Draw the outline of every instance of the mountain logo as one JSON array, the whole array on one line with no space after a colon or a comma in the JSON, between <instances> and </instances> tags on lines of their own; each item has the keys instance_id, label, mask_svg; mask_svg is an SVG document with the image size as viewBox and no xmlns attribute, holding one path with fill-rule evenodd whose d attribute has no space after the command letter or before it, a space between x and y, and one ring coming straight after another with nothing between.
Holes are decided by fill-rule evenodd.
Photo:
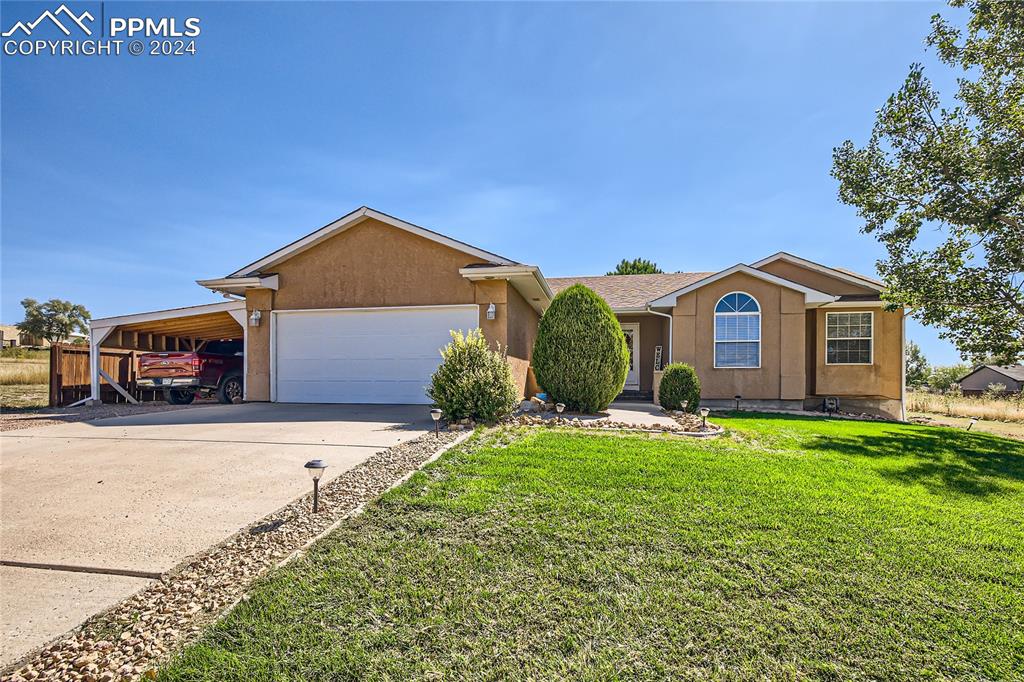
<instances>
[{"instance_id":1,"label":"mountain logo","mask_svg":"<svg viewBox=\"0 0 1024 682\"><path fill-rule=\"evenodd\" d=\"M73 33L62 23L58 16L63 15L64 19L74 24L86 34L91 36L92 32L83 21L87 20L90 22L94 21L93 15L86 11L76 16L65 4L61 4L57 10L52 12L47 9L33 21L27 23L20 21L16 22L10 29L2 33L2 37L10 37L20 30L26 36L31 36L33 31L45 20L49 20L68 37Z\"/></svg>"}]
</instances>

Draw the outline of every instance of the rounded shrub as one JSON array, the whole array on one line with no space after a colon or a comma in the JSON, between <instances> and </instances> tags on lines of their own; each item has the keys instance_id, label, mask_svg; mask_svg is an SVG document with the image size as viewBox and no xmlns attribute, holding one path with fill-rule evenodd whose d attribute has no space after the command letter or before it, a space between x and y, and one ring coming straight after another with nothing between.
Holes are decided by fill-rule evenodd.
<instances>
[{"instance_id":1,"label":"rounded shrub","mask_svg":"<svg viewBox=\"0 0 1024 682\"><path fill-rule=\"evenodd\" d=\"M516 386L504 351L491 350L481 331L475 328L464 335L461 331L451 331L452 341L441 350L442 362L433 375L427 394L442 411L446 420L450 422L466 418L491 423L509 415L519 403L520 393Z\"/></svg>"},{"instance_id":2,"label":"rounded shrub","mask_svg":"<svg viewBox=\"0 0 1024 682\"><path fill-rule=\"evenodd\" d=\"M684 363L672 363L665 368L659 388L659 402L662 407L668 410L683 410L683 402L687 401L686 410L693 412L699 407L701 386L699 379L693 367Z\"/></svg>"},{"instance_id":3,"label":"rounded shrub","mask_svg":"<svg viewBox=\"0 0 1024 682\"><path fill-rule=\"evenodd\" d=\"M604 410L623 389L628 370L629 354L621 327L609 305L592 290L577 283L558 294L541 318L531 360L537 381L552 401L564 403L569 409L589 413Z\"/></svg>"}]
</instances>

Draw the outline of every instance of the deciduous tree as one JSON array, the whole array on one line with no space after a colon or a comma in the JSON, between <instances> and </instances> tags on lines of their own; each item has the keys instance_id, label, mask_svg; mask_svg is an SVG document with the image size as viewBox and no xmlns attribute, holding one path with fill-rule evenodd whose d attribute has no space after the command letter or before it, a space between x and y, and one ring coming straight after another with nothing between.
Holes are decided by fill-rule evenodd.
<instances>
[{"instance_id":1,"label":"deciduous tree","mask_svg":"<svg viewBox=\"0 0 1024 682\"><path fill-rule=\"evenodd\" d=\"M54 343L66 340L76 331L88 334L88 325L91 315L85 307L65 300L53 299L41 304L34 299L26 298L21 301L25 316L24 320L16 325L21 332L44 339Z\"/></svg>"},{"instance_id":2,"label":"deciduous tree","mask_svg":"<svg viewBox=\"0 0 1024 682\"><path fill-rule=\"evenodd\" d=\"M908 341L906 345L906 385L913 388L921 387L927 383L930 373L929 364L919 345L912 341Z\"/></svg>"},{"instance_id":3,"label":"deciduous tree","mask_svg":"<svg viewBox=\"0 0 1024 682\"><path fill-rule=\"evenodd\" d=\"M940 61L958 72L958 87L951 102L945 103L920 64L913 65L903 85L879 111L868 144L859 148L849 141L834 150L833 176L838 179L840 200L856 207L864 222L862 231L875 236L886 248L888 257L878 264L887 287L883 297L892 304L909 307L922 322L943 327L942 336L954 342L964 357L990 353L1015 360L1024 357L1024 96L1024 3L953 0L950 5L969 8L970 16L963 31L936 14L926 44L934 49Z\"/></svg>"}]
</instances>

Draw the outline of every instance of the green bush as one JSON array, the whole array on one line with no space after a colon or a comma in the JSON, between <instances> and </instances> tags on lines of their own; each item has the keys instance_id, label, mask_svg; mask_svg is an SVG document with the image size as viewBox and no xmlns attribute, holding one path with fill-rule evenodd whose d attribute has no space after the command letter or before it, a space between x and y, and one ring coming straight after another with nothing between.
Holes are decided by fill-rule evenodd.
<instances>
[{"instance_id":1,"label":"green bush","mask_svg":"<svg viewBox=\"0 0 1024 682\"><path fill-rule=\"evenodd\" d=\"M478 328L465 335L460 331L451 331L452 341L441 350L442 362L433 375L427 394L444 413L444 418L450 422L466 418L491 423L509 415L519 403L520 394L514 382L505 352L492 351Z\"/></svg>"},{"instance_id":2,"label":"green bush","mask_svg":"<svg viewBox=\"0 0 1024 682\"><path fill-rule=\"evenodd\" d=\"M684 363L673 363L666 367L659 387L659 402L662 407L668 410L681 410L683 401L687 402L686 411L694 412L699 406L701 389L700 381L693 367Z\"/></svg>"},{"instance_id":3,"label":"green bush","mask_svg":"<svg viewBox=\"0 0 1024 682\"><path fill-rule=\"evenodd\" d=\"M541 318L532 356L532 363L538 383L553 401L563 403L570 409L590 413L602 410L622 391L628 370L629 354L621 327L609 305L589 288L577 283L558 294Z\"/></svg>"}]
</instances>

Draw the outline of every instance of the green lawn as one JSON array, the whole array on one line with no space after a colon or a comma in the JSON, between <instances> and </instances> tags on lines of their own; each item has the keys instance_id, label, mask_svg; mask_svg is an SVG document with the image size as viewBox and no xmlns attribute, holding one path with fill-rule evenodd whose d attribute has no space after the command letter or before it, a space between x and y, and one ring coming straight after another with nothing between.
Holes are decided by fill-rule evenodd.
<instances>
[{"instance_id":1,"label":"green lawn","mask_svg":"<svg viewBox=\"0 0 1024 682\"><path fill-rule=\"evenodd\" d=\"M1020 679L1024 666L1024 443L982 434L930 427L760 415L715 419L732 431L716 442L541 430L482 439L449 454L319 544L309 556L262 581L248 600L160 672L160 680L551 679Z\"/></svg>"}]
</instances>

